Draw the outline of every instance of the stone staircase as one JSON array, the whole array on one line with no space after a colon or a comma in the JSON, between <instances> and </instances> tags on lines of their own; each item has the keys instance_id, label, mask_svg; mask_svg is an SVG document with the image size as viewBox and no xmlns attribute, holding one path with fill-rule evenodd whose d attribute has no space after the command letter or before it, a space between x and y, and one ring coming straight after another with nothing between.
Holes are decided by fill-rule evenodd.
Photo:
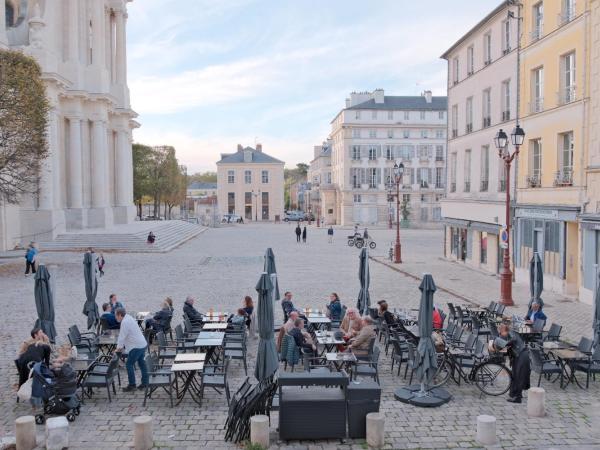
<instances>
[{"instance_id":1,"label":"stone staircase","mask_svg":"<svg viewBox=\"0 0 600 450\"><path fill-rule=\"evenodd\" d=\"M129 252L162 253L170 251L192 238L205 231L205 227L179 220L172 220L168 221L138 222L133 224L121 226L112 230L86 230L78 233L70 232L58 235L53 242L41 242L39 246L41 251L81 251L89 247L99 250L118 252ZM155 244L147 244L147 235L151 229L156 237Z\"/></svg>"}]
</instances>

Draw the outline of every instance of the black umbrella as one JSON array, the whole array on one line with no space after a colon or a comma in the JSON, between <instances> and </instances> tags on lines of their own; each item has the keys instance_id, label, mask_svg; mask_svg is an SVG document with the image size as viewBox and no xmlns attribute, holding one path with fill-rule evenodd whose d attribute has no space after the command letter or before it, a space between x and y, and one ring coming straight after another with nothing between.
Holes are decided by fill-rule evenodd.
<instances>
[{"instance_id":1,"label":"black umbrella","mask_svg":"<svg viewBox=\"0 0 600 450\"><path fill-rule=\"evenodd\" d=\"M530 262L529 267L530 295L530 300L528 308L531 309L532 304L536 302L540 304L540 308L543 308L543 301L540 296L543 289L543 264L538 252L535 252Z\"/></svg>"},{"instance_id":2,"label":"black umbrella","mask_svg":"<svg viewBox=\"0 0 600 450\"><path fill-rule=\"evenodd\" d=\"M433 297L436 290L436 286L431 274L425 274L419 288L422 292L419 313L419 341L415 358L415 374L421 383L421 394L426 392L425 386L429 384L434 375L437 368L437 361L435 348L431 336L433 329Z\"/></svg>"},{"instance_id":3,"label":"black umbrella","mask_svg":"<svg viewBox=\"0 0 600 450\"><path fill-rule=\"evenodd\" d=\"M358 296L357 307L361 315L368 315L370 306L370 296L369 292L370 278L368 258L368 253L366 248L363 248L360 253L359 260L359 277L361 288Z\"/></svg>"},{"instance_id":4,"label":"black umbrella","mask_svg":"<svg viewBox=\"0 0 600 450\"><path fill-rule=\"evenodd\" d=\"M53 294L50 283L50 275L45 265L40 265L35 275L34 295L36 307L38 315L35 325L36 328L41 328L48 337L51 342L55 342L56 330L54 322L55 315Z\"/></svg>"},{"instance_id":5,"label":"black umbrella","mask_svg":"<svg viewBox=\"0 0 600 450\"><path fill-rule=\"evenodd\" d=\"M269 276L273 285L272 296L273 294L273 300L280 300L280 294L279 290L277 272L275 262L275 257L273 252L271 248L268 248L265 255L264 270Z\"/></svg>"},{"instance_id":6,"label":"black umbrella","mask_svg":"<svg viewBox=\"0 0 600 450\"><path fill-rule=\"evenodd\" d=\"M84 276L86 296L86 300L82 313L88 317L87 328L90 329L96 325L99 321L99 316L98 307L95 300L97 295L97 290L98 286L97 281L97 273L95 261L95 254L92 252L86 252L84 255L84 259L83 263L84 267Z\"/></svg>"},{"instance_id":7,"label":"black umbrella","mask_svg":"<svg viewBox=\"0 0 600 450\"><path fill-rule=\"evenodd\" d=\"M258 326L258 330L260 338L258 345L257 356L255 370L255 377L260 381L264 380L274 375L278 368L278 359L277 352L274 340L274 319L272 293L273 287L269 275L264 271L255 287L258 293L258 310L257 314Z\"/></svg>"}]
</instances>

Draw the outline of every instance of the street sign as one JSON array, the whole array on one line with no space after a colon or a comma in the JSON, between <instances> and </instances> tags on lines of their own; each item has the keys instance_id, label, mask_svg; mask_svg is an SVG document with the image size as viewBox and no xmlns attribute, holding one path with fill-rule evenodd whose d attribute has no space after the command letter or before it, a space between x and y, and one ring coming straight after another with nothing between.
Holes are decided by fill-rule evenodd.
<instances>
[{"instance_id":1,"label":"street sign","mask_svg":"<svg viewBox=\"0 0 600 450\"><path fill-rule=\"evenodd\" d=\"M506 249L507 247L508 249L508 241L509 237L507 229L503 227L500 231L500 248Z\"/></svg>"}]
</instances>

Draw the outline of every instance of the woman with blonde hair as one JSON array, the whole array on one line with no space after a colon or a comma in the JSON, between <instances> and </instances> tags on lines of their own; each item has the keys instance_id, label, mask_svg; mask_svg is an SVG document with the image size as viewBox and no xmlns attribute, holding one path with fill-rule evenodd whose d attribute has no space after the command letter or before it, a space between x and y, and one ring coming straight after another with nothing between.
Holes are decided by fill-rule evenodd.
<instances>
[{"instance_id":1,"label":"woman with blonde hair","mask_svg":"<svg viewBox=\"0 0 600 450\"><path fill-rule=\"evenodd\" d=\"M34 328L30 333L31 338L22 343L19 349L16 362L19 373L19 387L26 381L29 375L29 369L28 364L31 362L38 362L42 361L49 367L50 364L51 348L50 342L48 337L41 328Z\"/></svg>"}]
</instances>

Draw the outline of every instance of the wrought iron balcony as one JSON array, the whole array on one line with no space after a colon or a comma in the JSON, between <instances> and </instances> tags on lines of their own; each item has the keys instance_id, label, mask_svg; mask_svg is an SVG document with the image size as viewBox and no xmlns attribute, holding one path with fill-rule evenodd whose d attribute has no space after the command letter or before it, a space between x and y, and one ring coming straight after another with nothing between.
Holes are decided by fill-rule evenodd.
<instances>
[{"instance_id":1,"label":"wrought iron balcony","mask_svg":"<svg viewBox=\"0 0 600 450\"><path fill-rule=\"evenodd\" d=\"M562 89L557 94L557 103L560 105L568 104L576 100L576 86L572 85L574 86L569 86Z\"/></svg>"},{"instance_id":2,"label":"wrought iron balcony","mask_svg":"<svg viewBox=\"0 0 600 450\"><path fill-rule=\"evenodd\" d=\"M451 182L450 185L450 192L456 192L456 182Z\"/></svg>"},{"instance_id":3,"label":"wrought iron balcony","mask_svg":"<svg viewBox=\"0 0 600 450\"><path fill-rule=\"evenodd\" d=\"M543 27L541 26L536 26L530 33L530 40L532 43L538 41L543 35Z\"/></svg>"},{"instance_id":4,"label":"wrought iron balcony","mask_svg":"<svg viewBox=\"0 0 600 450\"><path fill-rule=\"evenodd\" d=\"M541 187L541 180L539 175L531 175L526 177L526 186L529 188L537 188Z\"/></svg>"},{"instance_id":5,"label":"wrought iron balcony","mask_svg":"<svg viewBox=\"0 0 600 450\"><path fill-rule=\"evenodd\" d=\"M571 168L566 168L556 172L554 182L554 187L573 186L573 172Z\"/></svg>"},{"instance_id":6,"label":"wrought iron balcony","mask_svg":"<svg viewBox=\"0 0 600 450\"><path fill-rule=\"evenodd\" d=\"M467 123L466 126L466 132L467 134L472 132L473 130L473 124L471 123Z\"/></svg>"},{"instance_id":7,"label":"wrought iron balcony","mask_svg":"<svg viewBox=\"0 0 600 450\"><path fill-rule=\"evenodd\" d=\"M505 122L510 120L511 118L511 114L510 110L507 110L502 112L502 121Z\"/></svg>"},{"instance_id":8,"label":"wrought iron balcony","mask_svg":"<svg viewBox=\"0 0 600 450\"><path fill-rule=\"evenodd\" d=\"M568 8L564 8L562 12L558 14L558 22L559 26L562 26L570 22L575 19L576 11L575 5L574 2L572 6Z\"/></svg>"},{"instance_id":9,"label":"wrought iron balcony","mask_svg":"<svg viewBox=\"0 0 600 450\"><path fill-rule=\"evenodd\" d=\"M480 192L486 192L488 191L489 181L487 180L481 180L480 183Z\"/></svg>"},{"instance_id":10,"label":"wrought iron balcony","mask_svg":"<svg viewBox=\"0 0 600 450\"><path fill-rule=\"evenodd\" d=\"M491 126L491 117L489 116L483 118L483 123L482 127L485 128L487 128Z\"/></svg>"},{"instance_id":11,"label":"wrought iron balcony","mask_svg":"<svg viewBox=\"0 0 600 450\"><path fill-rule=\"evenodd\" d=\"M457 129L453 129L452 132L452 138L454 138L458 137L458 131Z\"/></svg>"},{"instance_id":12,"label":"wrought iron balcony","mask_svg":"<svg viewBox=\"0 0 600 450\"><path fill-rule=\"evenodd\" d=\"M544 109L544 101L543 97L541 97L533 99L529 106L530 106L530 113L538 113L543 111Z\"/></svg>"}]
</instances>

